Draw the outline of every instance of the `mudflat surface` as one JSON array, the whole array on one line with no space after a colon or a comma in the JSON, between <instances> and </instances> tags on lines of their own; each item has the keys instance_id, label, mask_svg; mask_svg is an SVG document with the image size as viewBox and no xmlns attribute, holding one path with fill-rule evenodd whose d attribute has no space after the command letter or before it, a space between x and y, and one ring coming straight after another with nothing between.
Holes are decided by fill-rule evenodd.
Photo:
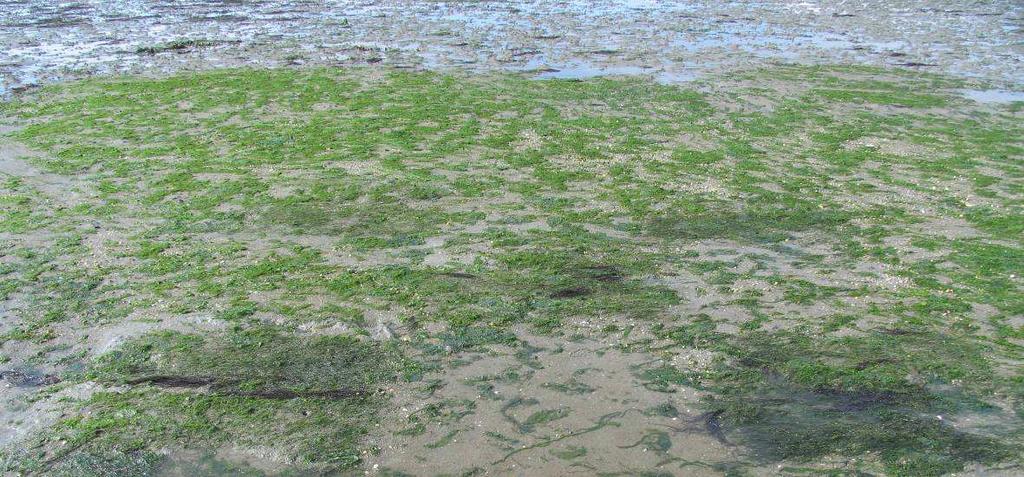
<instances>
[{"instance_id":1,"label":"mudflat surface","mask_svg":"<svg viewBox=\"0 0 1024 477\"><path fill-rule=\"evenodd\" d=\"M642 79L537 80L525 75L412 72L385 67L215 70L154 79L113 77L50 87L7 104L10 124L0 152L2 293L3 465L11 472L77 475L276 475L292 473L469 474L770 475L851 471L885 475L1019 474L1024 332L1020 103L970 100L964 79L864 67L772 66L674 87Z\"/></svg>"},{"instance_id":2,"label":"mudflat surface","mask_svg":"<svg viewBox=\"0 0 1024 477\"><path fill-rule=\"evenodd\" d=\"M379 63L406 68L533 71L551 77L585 77L606 74L646 74L666 82L686 81L712 72L733 71L768 62L819 64L839 63L905 67L1013 83L1020 81L1024 59L1024 4L1011 0L976 2L922 0L810 1L705 1L661 2L638 0L492 2L488 1L271 1L249 2L162 1L60 2L6 0L0 3L0 93L64 77L117 72L152 73L226 66L277 66L293 64L356 65ZM200 41L202 46L151 51L179 40Z\"/></svg>"},{"instance_id":3,"label":"mudflat surface","mask_svg":"<svg viewBox=\"0 0 1024 477\"><path fill-rule=\"evenodd\" d=\"M294 475L772 475L1013 476L1024 472L1024 99L1020 78L1022 6L1017 2L21 2L0 2L0 75L0 352L0 473L6 475L117 476Z\"/></svg>"}]
</instances>

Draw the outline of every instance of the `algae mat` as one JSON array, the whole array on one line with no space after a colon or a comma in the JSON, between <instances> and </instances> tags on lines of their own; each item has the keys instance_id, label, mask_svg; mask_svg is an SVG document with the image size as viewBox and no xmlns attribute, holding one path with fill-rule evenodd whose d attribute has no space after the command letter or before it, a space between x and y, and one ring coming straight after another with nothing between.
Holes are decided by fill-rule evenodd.
<instances>
[{"instance_id":1,"label":"algae mat","mask_svg":"<svg viewBox=\"0 0 1024 477\"><path fill-rule=\"evenodd\" d=\"M447 75L376 68L223 70L156 78L113 77L49 86L6 103L0 161L0 376L4 381L1 465L6 473L61 475L287 475L373 473L381 475L847 475L1020 474L1024 319L1024 150L1021 103L977 104L959 92L980 85L946 77L868 68L780 66L726 75L678 88L640 79L534 80L516 75Z\"/></svg>"}]
</instances>

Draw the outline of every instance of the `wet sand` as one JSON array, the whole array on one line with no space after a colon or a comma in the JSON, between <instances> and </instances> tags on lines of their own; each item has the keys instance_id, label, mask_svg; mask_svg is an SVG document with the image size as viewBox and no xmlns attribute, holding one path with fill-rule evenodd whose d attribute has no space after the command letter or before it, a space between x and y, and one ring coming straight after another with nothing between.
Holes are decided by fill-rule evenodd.
<instances>
[{"instance_id":1,"label":"wet sand","mask_svg":"<svg viewBox=\"0 0 1024 477\"><path fill-rule=\"evenodd\" d=\"M816 426L841 422L873 427L874 409L906 412L892 395L818 386L811 392L782 378L790 358L748 363L731 354L760 346L740 331L759 330L803 359L809 352L777 338L792 329L828 321L823 362L887 378L887 367L922 359L875 357L884 342L903 343L935 369L945 366L948 353L927 354L914 348L937 345L892 324L871 299L903 311L906 297L926 295L913 278L968 281L948 270L910 269L946 252L955 261L965 240L991 235L992 244L962 262L996 268L983 258L1018 245L999 234L1019 191L1013 123L1023 99L1024 3L1006 0L966 5L950 1L610 1L460 2L404 1L53 2L0 0L0 96L49 100L61 94L30 94L39 85L96 75L155 75L230 67L286 67L273 75L357 72L330 84L339 91L351 84L377 95L363 104L396 106L383 126L339 142L373 144L362 158L348 149L322 164L305 152L325 152L318 132L352 129L326 100L287 110L291 86L264 107L193 101L207 91L188 80L187 101L159 92L100 107L116 135L88 138L90 127L52 126L63 145L99 139L120 149L116 157L146 157L179 134L205 141L233 168L194 171L195 190L171 190L173 182L146 181L182 173L173 158L148 162L146 174L112 167L116 159L100 156L93 168L60 175L38 165L61 151L37 136L33 149L18 142L0 143L0 174L26 211L52 210L61 222L2 236L27 248L44 247L64 230L85 230L87 247L61 259L102 276L129 297L149 296L130 285L140 277L172 284L179 295L101 325L86 320L56 323L52 338L0 342L1 381L8 383L1 444L45 436L36 449L56 455L68 441L44 433L82 408L98 417L95 393L121 400L133 386L154 388L123 408L165 413L169 429L181 420L149 397L171 395L262 400L286 423L323 422L315 412L351 396L386 396L349 468L379 475L436 474L566 475L610 471L632 476L653 468L671 475L776 475L793 463L823 472L882 468L864 451L776 457L773 444L785 430L827 435ZM157 330L224 336L232 319L250 319L253 328L295 324L296 336L355 335L420 353L426 375L378 387L296 391L281 386L245 391L204 375L147 376L97 382L67 370ZM231 319L209 311L230 302L193 304L201 311L181 315L194 283L135 266L163 252L130 254L127 248L149 250L135 235L162 234L152 220L224 182L267 183L265 194L240 193L205 212L218 219L245 213L262 229L196 229L172 235L194 247L231 243L210 253L247 265L307 247L324 259L315 265L371 279L382 268L445 270L425 282L456 280L449 288L431 291L424 283L381 285L381 291L408 286L467 316L506 316L523 323L503 338L497 321L460 336L445 322L395 297L323 313L308 304L354 304L319 288L326 275L310 276L284 293L289 275L265 290L235 286L253 304ZM481 73L512 71L536 79L642 75L660 83L694 83L693 121L679 121L679 100L655 95L627 115L659 129L636 129L649 151L586 158L569 139L539 133L572 129L581 117L595 118L583 143L617 147L624 138L620 105L603 99L629 97L641 90L686 90L626 80L616 94L530 98L539 83L514 76L515 96L527 102L487 116L481 127L467 114L467 143L479 146L506 127L514 142L447 151L447 121L457 116L385 91L398 90L432 101L439 95L419 81L393 85L371 66ZM301 472L299 453L284 440L245 439L279 434L245 413L229 442L116 456L158 475L209 475ZM361 234L382 223L381 235L348 237L331 221L338 204L294 205L307 188L339 190L331 169L399 195L402 206L424 214L392 217L389 202L347 212L382 218L343 226ZM913 218L885 239L909 266L870 257L848 262L831 224L846 224L849 210L883 205ZM579 240L583 229L604 262L552 258L547 267L512 276L469 267L518 248L485 235L498 231L549 251L552 237ZM711 197L756 212L675 215L666 197ZM113 219L74 215L111 199L101 174L120 174L121 194L136 207ZM968 435L988 435L1005 415L989 412L933 415ZM976 293L963 323L1002 327L1002 295ZM0 303L0 331L9 334L42 307L19 295ZM748 196L753 189L764 197L814 199L792 222ZM579 300L581 315L563 319L564 333L554 336L526 326L569 308L562 300ZM738 403L755 399L769 416L798 416L759 427L736 420ZM287 142L309 146L272 165L256 165L255 145L274 149ZM779 64L873 66L945 74L942 78L828 66L829 75ZM660 267L630 271L614 258L640 244ZM416 151L387 144L404 114L415 120ZM658 219L635 226L626 207L607 198L636 196ZM429 154L417 176L386 167L389 156ZM951 457L952 468L987 475L1001 470L990 460ZM723 363L760 378L710 387ZM567 181L524 163L501 162L531 152L544 157ZM463 223L425 208L439 200L450 211L488 212ZM580 280L581 286L533 290L519 281ZM103 442L58 463L70 467L100 455ZM911 430L892 438L887 451L927 440ZM864 120L900 119L907 129L869 130ZM987 117L994 135L975 138L968 118ZM481 98L496 77L463 75ZM265 126L266 136L237 143L216 141ZM710 408L707 399L741 387L747 394ZM25 286L42 305L55 301L41 282ZM972 442L942 426L935 442ZM457 186L493 184L496 191L461 195ZM785 244L746 244L747 237L779 237L786 231ZM293 117L314 124L283 139ZM976 223L951 207L969 198ZM563 89L621 82L548 82ZM650 300L649 323L629 315ZM317 441L322 426L307 428L301 443ZM760 165L756 174L736 174L741 162ZM523 198L526 184L545 192L545 198ZM952 163L952 149L982 166ZM505 93L463 110L506 102ZM949 176L936 175L936 161L949 161ZM232 92L252 86L244 77L229 84ZM463 286L481 298L461 305ZM422 231L422 243L393 229ZM308 371L289 363L281 368L299 377ZM149 110L127 111L136 101L150 101ZM21 255L1 257L27 271ZM66 117L80 114L80 105L63 105ZM836 204L814 195L820 189L836 195ZM167 201L145 202L163 187ZM37 399L48 387L63 382L61 390ZM581 209L552 209L554 199ZM893 224L865 214L867 225ZM761 76L728 75L762 68ZM918 384L917 372L896 374ZM863 131L848 138L824 133ZM687 160L686 173L668 166ZM669 305L660 292L683 299ZM358 312L351 323L338 310ZM298 88L319 89L300 77ZM258 69L225 74L268 74Z\"/></svg>"},{"instance_id":2,"label":"wet sand","mask_svg":"<svg viewBox=\"0 0 1024 477\"><path fill-rule=\"evenodd\" d=\"M384 64L402 68L529 71L542 77L583 78L604 75L649 75L662 82L683 82L712 73L778 62L810 64L858 64L916 69L981 79L1006 87L1021 83L1024 60L1024 3L1006 0L967 5L944 0L836 2L806 1L658 2L641 0L496 2L378 1L146 2L58 2L0 1L0 95L54 80L110 73L158 73L229 66L338 65Z\"/></svg>"}]
</instances>

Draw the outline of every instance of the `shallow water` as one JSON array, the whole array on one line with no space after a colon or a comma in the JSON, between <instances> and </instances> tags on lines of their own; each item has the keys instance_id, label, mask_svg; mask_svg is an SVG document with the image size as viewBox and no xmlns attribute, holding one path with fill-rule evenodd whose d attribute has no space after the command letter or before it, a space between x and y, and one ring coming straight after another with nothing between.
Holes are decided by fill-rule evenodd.
<instances>
[{"instance_id":1,"label":"shallow water","mask_svg":"<svg viewBox=\"0 0 1024 477\"><path fill-rule=\"evenodd\" d=\"M661 2L650 0L467 2L344 0L315 2L280 0L249 2L138 0L45 2L40 0L0 0L0 94L58 79L113 72L150 73L223 66L309 64L342 65L376 63L408 68L539 71L546 77L581 78L611 74L645 74L667 81L688 80L707 72L756 66L767 61L885 65L925 65L918 68L1016 84L1022 79L1024 3L1001 0L978 6L962 6L960 2L925 0L842 2L808 1L707 1ZM210 47L180 49L148 55L136 50L183 38L215 41Z\"/></svg>"},{"instance_id":2,"label":"shallow water","mask_svg":"<svg viewBox=\"0 0 1024 477\"><path fill-rule=\"evenodd\" d=\"M1001 104L1017 102L1024 102L1024 91L990 90L965 90L963 95L967 98L980 103L992 103Z\"/></svg>"}]
</instances>

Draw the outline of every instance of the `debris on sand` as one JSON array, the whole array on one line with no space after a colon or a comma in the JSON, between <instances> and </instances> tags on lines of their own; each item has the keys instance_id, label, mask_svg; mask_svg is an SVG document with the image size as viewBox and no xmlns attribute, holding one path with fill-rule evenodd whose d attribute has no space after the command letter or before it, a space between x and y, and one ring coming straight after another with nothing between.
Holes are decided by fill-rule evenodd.
<instances>
[{"instance_id":1,"label":"debris on sand","mask_svg":"<svg viewBox=\"0 0 1024 477\"><path fill-rule=\"evenodd\" d=\"M34 387L47 386L59 383L62 381L58 376L47 374L41 374L12 370L0 371L0 379L5 381L10 385L22 387Z\"/></svg>"}]
</instances>

